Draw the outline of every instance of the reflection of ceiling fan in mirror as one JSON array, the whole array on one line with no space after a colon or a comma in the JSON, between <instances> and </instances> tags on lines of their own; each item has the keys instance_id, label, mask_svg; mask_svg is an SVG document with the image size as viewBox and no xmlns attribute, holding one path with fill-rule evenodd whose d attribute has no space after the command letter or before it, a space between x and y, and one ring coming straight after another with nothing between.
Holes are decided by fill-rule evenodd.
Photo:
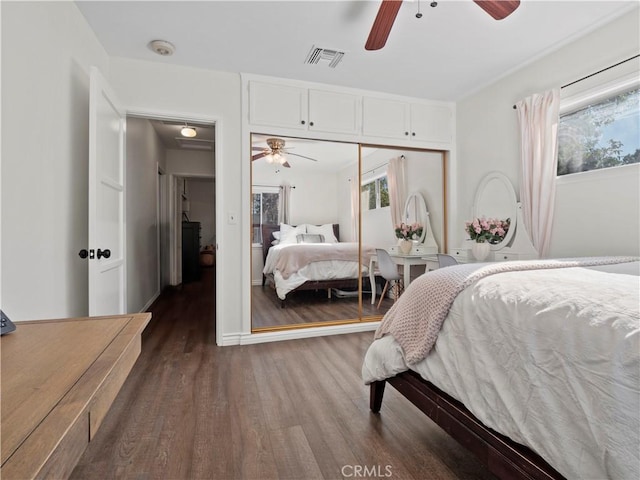
<instances>
[{"instance_id":1,"label":"reflection of ceiling fan in mirror","mask_svg":"<svg viewBox=\"0 0 640 480\"><path fill-rule=\"evenodd\" d=\"M398 12L402 4L402 0L382 0L381 4L365 46L365 50L379 50L385 45ZM498 20L504 19L516 10L520 4L520 0L473 0L476 4L495 19ZM434 7L437 6L437 2L433 1L430 6ZM419 18L423 15L419 13L415 16Z\"/></svg>"},{"instance_id":2,"label":"reflection of ceiling fan in mirror","mask_svg":"<svg viewBox=\"0 0 640 480\"><path fill-rule=\"evenodd\" d=\"M268 138L266 141L268 147L252 147L252 151L260 151L260 153L254 154L252 157L252 161L264 158L269 163L276 163L282 165L283 167L290 168L291 166L287 160L287 156L291 155L313 161L317 161L317 160L306 156L289 152L285 147L285 140L281 138Z\"/></svg>"}]
</instances>

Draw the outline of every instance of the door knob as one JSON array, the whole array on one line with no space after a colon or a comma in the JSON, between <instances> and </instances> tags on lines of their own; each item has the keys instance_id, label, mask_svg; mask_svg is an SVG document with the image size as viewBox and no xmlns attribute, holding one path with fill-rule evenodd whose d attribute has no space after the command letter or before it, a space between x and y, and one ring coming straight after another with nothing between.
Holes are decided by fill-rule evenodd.
<instances>
[{"instance_id":1,"label":"door knob","mask_svg":"<svg viewBox=\"0 0 640 480\"><path fill-rule=\"evenodd\" d=\"M97 258L99 259L103 257L108 259L111 255L111 253L109 249L105 249L105 250L98 249L97 252Z\"/></svg>"},{"instance_id":2,"label":"door knob","mask_svg":"<svg viewBox=\"0 0 640 480\"><path fill-rule=\"evenodd\" d=\"M84 249L80 250L78 254L79 254L80 258L85 259L89 256L89 254L88 250Z\"/></svg>"}]
</instances>

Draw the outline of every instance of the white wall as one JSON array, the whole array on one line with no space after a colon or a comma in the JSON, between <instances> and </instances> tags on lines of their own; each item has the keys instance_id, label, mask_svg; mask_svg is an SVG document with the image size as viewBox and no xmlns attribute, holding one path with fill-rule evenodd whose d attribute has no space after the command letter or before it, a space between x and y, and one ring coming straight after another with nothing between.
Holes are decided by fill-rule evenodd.
<instances>
[{"instance_id":1,"label":"white wall","mask_svg":"<svg viewBox=\"0 0 640 480\"><path fill-rule=\"evenodd\" d=\"M223 224L224 228L217 228L218 251L216 257L216 276L225 280L217 283L217 335L240 333L242 326L241 311L243 287L239 267L242 263L242 250L249 241L242 243L240 223L227 220L230 214L237 219L240 213L242 189L241 166L241 114L240 75L236 74L199 69L166 65L159 62L149 62L120 58L112 58L109 80L125 106L136 111L151 113L155 116L181 116L188 119L216 123L216 141L218 156L216 160L216 176L224 181L215 182L221 204L216 207L224 213L224 218L218 219L218 227ZM180 90L174 87L180 85Z\"/></svg>"},{"instance_id":2,"label":"white wall","mask_svg":"<svg viewBox=\"0 0 640 480\"><path fill-rule=\"evenodd\" d=\"M165 148L148 119L127 117L126 180L127 263L127 312L141 312L159 293L158 261L159 257L158 242L158 199L157 195L158 163L162 168L165 163Z\"/></svg>"},{"instance_id":3,"label":"white wall","mask_svg":"<svg viewBox=\"0 0 640 480\"><path fill-rule=\"evenodd\" d=\"M262 168L254 168L252 183L256 185L278 186L287 183L295 188L291 188L290 223L294 225L305 223L316 224L337 223L338 217L338 202L336 173L316 172L311 173L303 168L279 168L277 174L272 165L263 165ZM357 157L357 151L353 152Z\"/></svg>"},{"instance_id":4,"label":"white wall","mask_svg":"<svg viewBox=\"0 0 640 480\"><path fill-rule=\"evenodd\" d=\"M82 316L88 314L88 260L79 259L78 251L88 247L88 206L89 67L95 65L106 75L109 69L109 58L73 2L1 2L2 16L2 183L1 188L2 254L2 307L13 320Z\"/></svg>"},{"instance_id":5,"label":"white wall","mask_svg":"<svg viewBox=\"0 0 640 480\"><path fill-rule=\"evenodd\" d=\"M168 149L166 157L167 165L167 173L183 176L200 176L213 177L215 173L214 166L214 158L212 152L208 151Z\"/></svg>"},{"instance_id":6,"label":"white wall","mask_svg":"<svg viewBox=\"0 0 640 480\"><path fill-rule=\"evenodd\" d=\"M640 49L638 13L637 9L608 24L507 76L490 86L459 102L457 106L457 149L458 174L456 180L459 211L449 219L461 227L452 231L459 235L450 242L450 248L461 245L464 239L463 223L470 218L476 187L486 173L496 170L506 173L519 193L520 162L519 157L520 144L516 113L511 105L527 96L569 83L637 54ZM634 166L619 174L596 172L569 180L561 179L557 185L556 209L550 256L617 254L640 254L640 203L638 195L640 188L640 168ZM605 232L605 238L593 231L594 225L615 225L614 232Z\"/></svg>"}]
</instances>

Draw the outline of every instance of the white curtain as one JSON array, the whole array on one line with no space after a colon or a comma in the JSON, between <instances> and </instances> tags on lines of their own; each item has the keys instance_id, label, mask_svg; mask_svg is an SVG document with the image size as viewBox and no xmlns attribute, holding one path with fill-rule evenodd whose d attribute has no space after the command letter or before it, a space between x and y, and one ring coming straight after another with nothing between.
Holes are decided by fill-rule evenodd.
<instances>
[{"instance_id":1,"label":"white curtain","mask_svg":"<svg viewBox=\"0 0 640 480\"><path fill-rule=\"evenodd\" d=\"M521 134L521 148L522 170L520 186L520 200L522 204L524 223L541 258L547 257L551 238L555 198L557 167L557 137L559 118L560 89L555 89L528 97L516 104Z\"/></svg>"},{"instance_id":2,"label":"white curtain","mask_svg":"<svg viewBox=\"0 0 640 480\"><path fill-rule=\"evenodd\" d=\"M349 178L350 184L351 210L351 237L355 243L358 241L359 234L358 229L359 210L360 190L361 192L359 179L357 174Z\"/></svg>"},{"instance_id":3,"label":"white curtain","mask_svg":"<svg viewBox=\"0 0 640 480\"><path fill-rule=\"evenodd\" d=\"M407 197L406 186L406 160L404 156L400 156L390 160L387 171L387 177L389 194L391 217L393 228L403 221L404 209L404 203Z\"/></svg>"},{"instance_id":4,"label":"white curtain","mask_svg":"<svg viewBox=\"0 0 640 480\"><path fill-rule=\"evenodd\" d=\"M290 224L290 204L291 186L287 184L280 185L279 206L278 213L279 219L279 223Z\"/></svg>"}]
</instances>

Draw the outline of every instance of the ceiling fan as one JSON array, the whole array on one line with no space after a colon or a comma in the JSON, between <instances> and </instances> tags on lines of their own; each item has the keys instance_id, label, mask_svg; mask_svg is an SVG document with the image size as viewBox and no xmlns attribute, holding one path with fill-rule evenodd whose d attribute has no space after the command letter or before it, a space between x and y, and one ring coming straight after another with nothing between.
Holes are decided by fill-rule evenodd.
<instances>
[{"instance_id":1,"label":"ceiling fan","mask_svg":"<svg viewBox=\"0 0 640 480\"><path fill-rule=\"evenodd\" d=\"M365 50L379 50L385 45L398 12L402 4L402 0L382 0L380 7L365 45ZM516 10L520 4L520 0L473 0L476 4L495 19L498 20L504 19ZM431 6L438 5L434 1Z\"/></svg>"},{"instance_id":2,"label":"ceiling fan","mask_svg":"<svg viewBox=\"0 0 640 480\"><path fill-rule=\"evenodd\" d=\"M267 138L266 141L268 147L252 147L252 151L261 151L259 153L252 155L252 161L257 160L264 157L268 163L278 163L287 168L291 167L287 160L287 155L295 156L316 162L317 160L306 156L289 152L285 148L285 140L281 138Z\"/></svg>"}]
</instances>

